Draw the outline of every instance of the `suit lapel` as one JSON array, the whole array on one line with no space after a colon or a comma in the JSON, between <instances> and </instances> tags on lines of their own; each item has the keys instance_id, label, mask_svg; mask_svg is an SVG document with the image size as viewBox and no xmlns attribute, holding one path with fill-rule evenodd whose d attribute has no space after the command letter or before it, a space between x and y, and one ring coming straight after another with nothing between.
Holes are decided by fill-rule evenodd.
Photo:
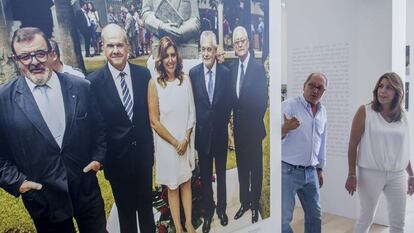
<instances>
[{"instance_id":1,"label":"suit lapel","mask_svg":"<svg viewBox=\"0 0 414 233\"><path fill-rule=\"evenodd\" d=\"M59 147L49 129L46 123L43 118L31 91L28 86L25 80L25 76L18 76L18 82L16 88L16 94L14 99L16 103L29 120L35 127L46 139L46 140L51 146L59 148Z\"/></svg>"},{"instance_id":2,"label":"suit lapel","mask_svg":"<svg viewBox=\"0 0 414 233\"><path fill-rule=\"evenodd\" d=\"M65 112L65 120L66 122L65 131L62 143L62 149L63 149L67 141L72 129L73 124L75 120L76 113L78 102L78 94L73 87L73 85L71 81L67 78L63 77L61 74L57 73L60 83L61 87L64 106Z\"/></svg>"},{"instance_id":3,"label":"suit lapel","mask_svg":"<svg viewBox=\"0 0 414 233\"><path fill-rule=\"evenodd\" d=\"M239 93L239 99L240 99L245 91L244 91L249 84L250 83L250 79L252 79L252 74L250 74L252 71L252 65L254 57L251 55L249 59L247 67L245 71L244 79Z\"/></svg>"},{"instance_id":4,"label":"suit lapel","mask_svg":"<svg viewBox=\"0 0 414 233\"><path fill-rule=\"evenodd\" d=\"M236 98L237 99L238 99L237 96L237 79L239 64L239 59L238 59L233 63L232 70L232 84L233 88L232 86L234 92L233 92Z\"/></svg>"},{"instance_id":5,"label":"suit lapel","mask_svg":"<svg viewBox=\"0 0 414 233\"><path fill-rule=\"evenodd\" d=\"M213 99L213 105L215 105L219 98L219 94L221 90L222 86L223 78L221 75L221 64L220 66L217 62L216 66L216 70L215 83Z\"/></svg>"},{"instance_id":6,"label":"suit lapel","mask_svg":"<svg viewBox=\"0 0 414 233\"><path fill-rule=\"evenodd\" d=\"M203 62L200 66L199 71L200 82L199 84L201 88L202 94L202 99L204 100L210 105L209 97L208 94L206 84L204 68Z\"/></svg>"},{"instance_id":7,"label":"suit lapel","mask_svg":"<svg viewBox=\"0 0 414 233\"><path fill-rule=\"evenodd\" d=\"M131 76L132 90L130 90L133 94L133 120L132 120L133 122L135 117L136 119L136 114L138 114L141 112L136 109L137 105L138 107L139 95L142 94L138 92L140 89L140 84L138 75L135 72L135 68L134 70L133 66L128 63L127 65L129 65L130 69ZM125 110L125 115L128 119L128 121L130 121L127 114ZM137 78L132 78L135 77ZM146 88L148 87L143 87Z\"/></svg>"}]
</instances>

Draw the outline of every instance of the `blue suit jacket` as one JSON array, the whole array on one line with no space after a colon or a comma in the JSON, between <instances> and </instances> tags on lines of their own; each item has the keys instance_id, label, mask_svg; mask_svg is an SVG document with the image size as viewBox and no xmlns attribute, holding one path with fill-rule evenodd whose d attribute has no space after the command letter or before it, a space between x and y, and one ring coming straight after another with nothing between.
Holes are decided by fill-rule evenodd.
<instances>
[{"instance_id":1,"label":"blue suit jacket","mask_svg":"<svg viewBox=\"0 0 414 233\"><path fill-rule=\"evenodd\" d=\"M19 188L25 179L43 184L43 188L38 191L32 190L23 194L23 201L30 215L34 218L44 218L50 221L61 221L73 215L74 211L86 209L97 201L102 200L95 172L83 173L83 168L93 160L103 162L106 149L105 132L102 119L96 108L95 98L91 94L89 82L71 75L57 73L61 85L66 119L66 127L62 145L62 149L58 146L41 115L34 98L23 76L18 77L12 81L0 87L0 186L12 195L19 196Z\"/></svg>"}]
</instances>

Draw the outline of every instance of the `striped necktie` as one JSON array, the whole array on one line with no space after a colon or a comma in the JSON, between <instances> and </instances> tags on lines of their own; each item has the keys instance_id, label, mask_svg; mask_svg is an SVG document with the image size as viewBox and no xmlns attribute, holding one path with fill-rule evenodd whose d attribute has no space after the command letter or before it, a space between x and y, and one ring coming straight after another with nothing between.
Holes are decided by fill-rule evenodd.
<instances>
[{"instance_id":1,"label":"striped necktie","mask_svg":"<svg viewBox=\"0 0 414 233\"><path fill-rule=\"evenodd\" d=\"M132 122L133 116L133 101L127 85L125 79L126 73L124 72L122 72L119 74L120 78L120 82L122 90L122 99L123 105L128 116L131 122Z\"/></svg>"}]
</instances>

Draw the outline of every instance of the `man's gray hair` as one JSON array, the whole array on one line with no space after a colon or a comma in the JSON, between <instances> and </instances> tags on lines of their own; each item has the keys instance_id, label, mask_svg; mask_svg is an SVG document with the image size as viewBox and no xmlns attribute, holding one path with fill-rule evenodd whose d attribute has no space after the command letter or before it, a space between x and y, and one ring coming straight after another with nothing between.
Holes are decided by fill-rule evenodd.
<instances>
[{"instance_id":1,"label":"man's gray hair","mask_svg":"<svg viewBox=\"0 0 414 233\"><path fill-rule=\"evenodd\" d=\"M248 40L248 35L246 29L242 26L237 26L233 31L233 43L235 39L235 35L238 34L236 33L240 31L240 33L242 33Z\"/></svg>"},{"instance_id":2,"label":"man's gray hair","mask_svg":"<svg viewBox=\"0 0 414 233\"><path fill-rule=\"evenodd\" d=\"M104 45L105 41L104 43L105 36L109 33L121 33L126 43L128 44L127 36L126 33L125 29L118 25L114 23L112 23L107 25L102 29L101 36L102 42Z\"/></svg>"},{"instance_id":3,"label":"man's gray hair","mask_svg":"<svg viewBox=\"0 0 414 233\"><path fill-rule=\"evenodd\" d=\"M203 31L200 36L200 43L201 45L204 40L209 41L210 41L215 48L217 48L217 42L215 33L213 31L207 30L208 31Z\"/></svg>"},{"instance_id":4,"label":"man's gray hair","mask_svg":"<svg viewBox=\"0 0 414 233\"><path fill-rule=\"evenodd\" d=\"M303 85L304 85L305 88L305 86L310 80L311 78L315 76L319 76L325 79L325 88L329 87L328 86L328 80L326 76L322 73L318 72L312 72L314 73L310 73L305 81Z\"/></svg>"}]
</instances>

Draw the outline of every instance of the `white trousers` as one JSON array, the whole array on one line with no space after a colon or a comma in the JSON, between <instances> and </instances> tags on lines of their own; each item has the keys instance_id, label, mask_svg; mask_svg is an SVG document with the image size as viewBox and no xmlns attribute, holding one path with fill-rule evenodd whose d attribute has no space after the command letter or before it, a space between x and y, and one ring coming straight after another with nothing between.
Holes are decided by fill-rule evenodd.
<instances>
[{"instance_id":1,"label":"white trousers","mask_svg":"<svg viewBox=\"0 0 414 233\"><path fill-rule=\"evenodd\" d=\"M389 223L390 225L390 233L403 233L405 221L406 205L407 179L406 178L405 170L394 172L381 171L358 167L358 172L357 189L360 199L360 214L355 227L355 233L367 233L372 223L377 207L380 195L383 191L387 201Z\"/></svg>"}]
</instances>

